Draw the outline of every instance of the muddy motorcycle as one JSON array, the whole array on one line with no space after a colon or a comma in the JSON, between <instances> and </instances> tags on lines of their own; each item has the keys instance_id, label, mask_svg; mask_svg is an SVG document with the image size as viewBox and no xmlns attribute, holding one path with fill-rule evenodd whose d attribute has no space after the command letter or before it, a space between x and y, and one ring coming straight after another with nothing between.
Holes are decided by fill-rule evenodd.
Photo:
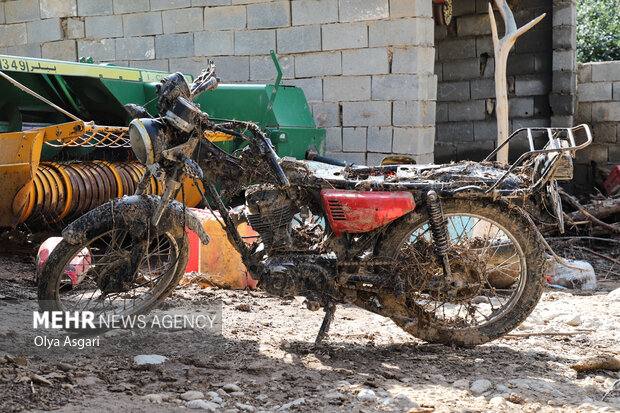
<instances>
[{"instance_id":1,"label":"muddy motorcycle","mask_svg":"<svg viewBox=\"0 0 620 413\"><path fill-rule=\"evenodd\" d=\"M573 153L591 143L590 130L584 125L573 128L533 128L516 131L505 143L525 140L530 149L509 166L491 161L501 146L480 163L465 162L442 165L401 165L358 166L323 157L310 147L306 160L279 158L266 134L253 123L211 118L191 101L198 93L218 87L212 65L191 85L179 72L164 78L157 88L159 118L151 117L143 107L128 106L133 119L129 128L133 153L148 167L134 195L111 201L84 215L63 229L63 240L52 253L43 269L38 296L45 309L72 311L76 309L132 317L149 311L171 294L184 272L188 258L188 240L185 228L193 230L205 244L210 240L198 219L174 196L183 195L183 182L191 178L201 190L206 208L219 211L220 222L251 275L265 292L279 296L304 296L309 310L325 309L325 317L316 340L319 344L330 326L337 304L350 304L389 318L410 334L426 341L461 346L477 345L500 337L518 326L532 311L544 291L546 253L533 219L562 226L562 212L556 180L571 179ZM204 137L207 131L228 134L247 143L237 154L227 154ZM88 270L79 280L66 276L66 269L77 257L88 263ZM236 228L245 221L260 235L257 241L247 244ZM165 182L163 196L144 194L153 178Z\"/></svg>"}]
</instances>

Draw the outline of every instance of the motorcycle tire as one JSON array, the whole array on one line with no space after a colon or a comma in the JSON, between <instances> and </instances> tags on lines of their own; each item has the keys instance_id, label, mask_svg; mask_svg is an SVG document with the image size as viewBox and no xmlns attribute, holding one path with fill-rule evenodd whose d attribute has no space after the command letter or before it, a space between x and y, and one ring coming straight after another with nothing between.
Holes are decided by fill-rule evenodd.
<instances>
[{"instance_id":1,"label":"motorcycle tire","mask_svg":"<svg viewBox=\"0 0 620 413\"><path fill-rule=\"evenodd\" d=\"M152 235L150 240L143 245L148 245L141 259L134 280L128 280L132 283L121 291L103 294L101 277L107 277L111 280L112 274L123 274L122 263L127 263L136 247L136 241L132 236L129 228L123 228L111 219L105 222L97 222L97 231L91 231L89 238L77 244L72 244L64 240L60 242L50 255L43 268L38 288L39 307L41 311L79 311L89 310L95 313L95 329L105 329L105 325L97 322L99 315L112 315L131 318L141 314L146 314L169 296L178 284L186 269L189 252L189 241L185 231L167 232Z\"/></svg>"},{"instance_id":2,"label":"motorcycle tire","mask_svg":"<svg viewBox=\"0 0 620 413\"><path fill-rule=\"evenodd\" d=\"M377 256L390 257L405 270L399 275L406 280L406 305L409 317L392 317L394 322L412 335L428 342L467 347L478 345L501 337L521 324L533 310L541 297L545 282L545 254L535 227L530 218L519 209L502 201L442 199L442 205L450 248L448 254L451 269L450 284L444 283L443 268L434 248L430 233L429 214L425 205L419 205L416 210L392 224L377 246Z\"/></svg>"}]
</instances>

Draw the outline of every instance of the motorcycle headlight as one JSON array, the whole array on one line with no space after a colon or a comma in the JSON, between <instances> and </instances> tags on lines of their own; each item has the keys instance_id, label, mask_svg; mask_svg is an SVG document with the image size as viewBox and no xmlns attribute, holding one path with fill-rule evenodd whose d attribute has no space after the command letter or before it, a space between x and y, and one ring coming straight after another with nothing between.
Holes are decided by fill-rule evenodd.
<instances>
[{"instance_id":1,"label":"motorcycle headlight","mask_svg":"<svg viewBox=\"0 0 620 413\"><path fill-rule=\"evenodd\" d=\"M132 149L137 159L142 163L146 165L150 165L159 161L164 148L165 126L159 119L142 118L132 120L129 125L129 136Z\"/></svg>"}]
</instances>

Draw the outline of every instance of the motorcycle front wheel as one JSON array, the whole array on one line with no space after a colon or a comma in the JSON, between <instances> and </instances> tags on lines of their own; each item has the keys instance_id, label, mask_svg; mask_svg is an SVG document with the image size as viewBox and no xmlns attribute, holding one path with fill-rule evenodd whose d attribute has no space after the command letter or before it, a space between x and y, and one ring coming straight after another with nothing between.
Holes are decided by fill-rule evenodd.
<instances>
[{"instance_id":1,"label":"motorcycle front wheel","mask_svg":"<svg viewBox=\"0 0 620 413\"><path fill-rule=\"evenodd\" d=\"M434 250L427 209L423 205L390 227L378 246L378 256L394 258L394 271L403 282L408 317L392 317L396 324L411 334L428 342L460 346L473 346L497 339L521 324L533 310L542 295L545 278L544 274L545 256L532 221L519 210L501 201L447 199L442 201L449 246L450 274L445 274L440 260Z\"/></svg>"},{"instance_id":2,"label":"motorcycle front wheel","mask_svg":"<svg viewBox=\"0 0 620 413\"><path fill-rule=\"evenodd\" d=\"M128 318L147 313L171 294L183 275L188 261L188 239L184 230L180 236L167 232L150 235L148 240L138 240L129 228L118 227L113 221L99 225L100 231L79 244L71 244L64 240L53 250L44 266L39 282L38 291L39 306L42 311L60 311L64 312L85 311L93 311L95 320L94 324L96 329L105 328L104 322L112 317ZM136 260L132 266L132 259Z\"/></svg>"}]
</instances>

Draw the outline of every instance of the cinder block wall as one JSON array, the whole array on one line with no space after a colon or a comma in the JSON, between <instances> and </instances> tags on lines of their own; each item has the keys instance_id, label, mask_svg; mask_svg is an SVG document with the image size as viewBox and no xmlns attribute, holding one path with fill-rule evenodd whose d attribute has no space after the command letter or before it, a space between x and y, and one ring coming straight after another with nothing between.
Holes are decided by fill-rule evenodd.
<instances>
[{"instance_id":1,"label":"cinder block wall","mask_svg":"<svg viewBox=\"0 0 620 413\"><path fill-rule=\"evenodd\" d=\"M433 72L433 21L431 15L431 0L306 0L284 1L258 0L18 0L0 3L0 53L74 61L83 56L90 56L97 62L109 62L127 66L198 74L210 58L214 59L223 82L259 82L275 80L275 70L268 55L270 49L275 49L279 55L286 84L300 86L305 91L318 126L327 128L327 152L335 157L361 163L376 164L387 154L410 154L419 162L432 162L435 130L436 77Z\"/></svg>"},{"instance_id":2,"label":"cinder block wall","mask_svg":"<svg viewBox=\"0 0 620 413\"><path fill-rule=\"evenodd\" d=\"M468 159L481 160L495 147L497 136L495 111L494 60L487 0L454 0L454 19L449 26L435 27L436 61L435 71L439 80L437 101L435 161L440 162ZM547 13L547 17L527 33L519 38L509 57L507 69L510 112L510 129L514 130L523 127L551 125L551 110L549 102L549 94L552 90L552 40L555 36L552 31L553 7L551 0L523 0L509 2L519 27L543 13ZM526 149L523 145L511 144L511 157ZM503 19L496 13L500 36L504 33ZM558 71L563 71L562 62L558 62Z\"/></svg>"},{"instance_id":3,"label":"cinder block wall","mask_svg":"<svg viewBox=\"0 0 620 413\"><path fill-rule=\"evenodd\" d=\"M586 184L593 179L590 161L595 161L599 166L608 168L620 164L620 61L581 64L579 65L578 78L576 123L586 123L591 126L593 134L593 144L587 148L577 153L576 162L579 173L576 174L576 179L581 183Z\"/></svg>"}]
</instances>

